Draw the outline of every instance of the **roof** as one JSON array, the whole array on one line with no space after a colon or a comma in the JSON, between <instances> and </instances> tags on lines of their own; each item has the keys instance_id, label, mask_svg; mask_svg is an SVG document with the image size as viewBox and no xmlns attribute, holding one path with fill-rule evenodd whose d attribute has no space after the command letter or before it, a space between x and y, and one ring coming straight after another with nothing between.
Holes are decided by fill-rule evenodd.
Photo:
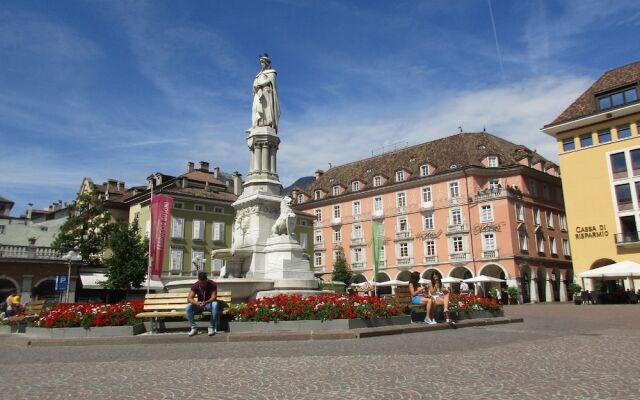
<instances>
[{"instance_id":1,"label":"roof","mask_svg":"<svg viewBox=\"0 0 640 400\"><path fill-rule=\"evenodd\" d=\"M215 200L227 202L235 202L239 197L230 192L222 191L211 191L204 188L197 188L191 187L183 188L179 188L175 186L168 186L161 188L158 193L178 195L201 198L207 200Z\"/></svg>"},{"instance_id":2,"label":"roof","mask_svg":"<svg viewBox=\"0 0 640 400\"><path fill-rule=\"evenodd\" d=\"M214 173L212 172L206 172L198 170L194 170L179 176L181 177L185 177L191 180L198 181L206 183L214 184L222 186L226 186L226 183L222 180L215 178Z\"/></svg>"},{"instance_id":3,"label":"roof","mask_svg":"<svg viewBox=\"0 0 640 400\"><path fill-rule=\"evenodd\" d=\"M620 67L619 67L606 72L601 76L566 109L552 122L544 127L549 127L585 117L599 112L596 103L596 95L602 93L638 83L640 80L640 61Z\"/></svg>"},{"instance_id":4,"label":"roof","mask_svg":"<svg viewBox=\"0 0 640 400\"><path fill-rule=\"evenodd\" d=\"M0 197L0 203L5 203L14 204L14 202L1 196Z\"/></svg>"},{"instance_id":5,"label":"roof","mask_svg":"<svg viewBox=\"0 0 640 400\"><path fill-rule=\"evenodd\" d=\"M526 157L531 157L532 164L543 162L543 171L550 165L556 165L523 145L518 145L486 132L478 133L462 133L398 150L362 160L331 168L304 189L308 195L319 188L327 192L335 185L341 185L346 188L345 193L351 192L351 181L360 180L366 185L372 185L373 177L381 175L393 179L396 171L402 169L409 173L411 178L420 177L420 167L428 163L433 170L429 175L434 175L470 166L484 167L482 161L489 156L497 156L501 167L520 165L519 161Z\"/></svg>"}]
</instances>

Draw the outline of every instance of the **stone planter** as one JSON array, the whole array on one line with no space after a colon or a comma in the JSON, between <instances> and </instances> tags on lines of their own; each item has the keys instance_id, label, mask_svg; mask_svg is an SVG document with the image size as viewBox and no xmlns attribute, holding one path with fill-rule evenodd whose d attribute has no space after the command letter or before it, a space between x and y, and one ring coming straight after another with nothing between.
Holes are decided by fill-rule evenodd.
<instances>
[{"instance_id":1,"label":"stone planter","mask_svg":"<svg viewBox=\"0 0 640 400\"><path fill-rule=\"evenodd\" d=\"M460 312L457 313L457 320L468 319L489 318L500 317L504 317L504 310L480 310L482 311Z\"/></svg>"},{"instance_id":2,"label":"stone planter","mask_svg":"<svg viewBox=\"0 0 640 400\"><path fill-rule=\"evenodd\" d=\"M141 323L133 326L120 326L94 327L87 329L81 327L65 328L47 328L29 327L26 331L27 336L42 338L58 339L75 338L102 338L111 337L132 336L140 334L145 332L144 324Z\"/></svg>"},{"instance_id":3,"label":"stone planter","mask_svg":"<svg viewBox=\"0 0 640 400\"><path fill-rule=\"evenodd\" d=\"M19 324L17 325L0 325L0 334L23 333L25 333L26 329L26 324Z\"/></svg>"},{"instance_id":4,"label":"stone planter","mask_svg":"<svg viewBox=\"0 0 640 400\"><path fill-rule=\"evenodd\" d=\"M395 316L388 318L377 318L368 320L362 319L342 319L322 321L318 320L289 321L271 322L229 322L230 332L236 333L239 332L262 332L285 331L309 331L364 328L369 327L410 324L410 316L404 315L402 316Z\"/></svg>"}]
</instances>

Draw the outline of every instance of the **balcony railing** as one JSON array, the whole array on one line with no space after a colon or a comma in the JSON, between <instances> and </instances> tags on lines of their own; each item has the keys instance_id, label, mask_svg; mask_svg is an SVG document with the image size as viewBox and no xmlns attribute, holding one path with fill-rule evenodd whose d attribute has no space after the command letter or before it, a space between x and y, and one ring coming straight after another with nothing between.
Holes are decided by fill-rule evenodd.
<instances>
[{"instance_id":1,"label":"balcony railing","mask_svg":"<svg viewBox=\"0 0 640 400\"><path fill-rule=\"evenodd\" d=\"M379 260L379 268L382 269L387 268L388 266L387 261L385 260Z\"/></svg>"},{"instance_id":2,"label":"balcony railing","mask_svg":"<svg viewBox=\"0 0 640 400\"><path fill-rule=\"evenodd\" d=\"M450 234L467 233L468 231L466 224L461 224L457 225L449 225L447 229L447 233Z\"/></svg>"},{"instance_id":3,"label":"balcony railing","mask_svg":"<svg viewBox=\"0 0 640 400\"><path fill-rule=\"evenodd\" d=\"M506 188L500 188L488 189L481 191L477 192L475 196L475 202L481 202L491 200L502 197L506 197L508 193Z\"/></svg>"},{"instance_id":4,"label":"balcony railing","mask_svg":"<svg viewBox=\"0 0 640 400\"><path fill-rule=\"evenodd\" d=\"M631 246L640 245L640 232L626 232L622 233L615 233L615 239L616 245L621 246Z\"/></svg>"},{"instance_id":5,"label":"balcony railing","mask_svg":"<svg viewBox=\"0 0 640 400\"><path fill-rule=\"evenodd\" d=\"M420 209L423 210L433 210L434 206L432 201L427 201L429 202L422 202L420 205Z\"/></svg>"},{"instance_id":6,"label":"balcony railing","mask_svg":"<svg viewBox=\"0 0 640 400\"><path fill-rule=\"evenodd\" d=\"M325 242L317 242L315 243L314 244L314 250L318 251L323 250L325 250Z\"/></svg>"},{"instance_id":7,"label":"balcony railing","mask_svg":"<svg viewBox=\"0 0 640 400\"><path fill-rule=\"evenodd\" d=\"M463 253L451 253L449 256L450 261L464 261L469 260L469 254L465 252L461 252Z\"/></svg>"},{"instance_id":8,"label":"balcony railing","mask_svg":"<svg viewBox=\"0 0 640 400\"><path fill-rule=\"evenodd\" d=\"M398 258L397 260L397 264L399 268L403 269L410 268L413 264L413 258L409 257L406 257L402 258Z\"/></svg>"},{"instance_id":9,"label":"balcony railing","mask_svg":"<svg viewBox=\"0 0 640 400\"><path fill-rule=\"evenodd\" d=\"M374 210L372 214L372 216L374 219L383 218L384 216L384 211L382 210Z\"/></svg>"},{"instance_id":10,"label":"balcony railing","mask_svg":"<svg viewBox=\"0 0 640 400\"><path fill-rule=\"evenodd\" d=\"M314 273L325 273L326 271L326 267L323 265L319 266L314 266Z\"/></svg>"},{"instance_id":11,"label":"balcony railing","mask_svg":"<svg viewBox=\"0 0 640 400\"><path fill-rule=\"evenodd\" d=\"M496 249L494 250L490 250L482 251L481 256L484 259L497 259L499 256L498 250Z\"/></svg>"},{"instance_id":12,"label":"balcony railing","mask_svg":"<svg viewBox=\"0 0 640 400\"><path fill-rule=\"evenodd\" d=\"M407 207L405 206L398 206L396 210L398 214L403 214L407 213Z\"/></svg>"},{"instance_id":13,"label":"balcony railing","mask_svg":"<svg viewBox=\"0 0 640 400\"><path fill-rule=\"evenodd\" d=\"M361 246L366 244L365 239L361 237L353 237L352 239L351 237L350 244L352 246Z\"/></svg>"},{"instance_id":14,"label":"balcony railing","mask_svg":"<svg viewBox=\"0 0 640 400\"><path fill-rule=\"evenodd\" d=\"M399 232L396 232L395 237L395 239L396 241L401 240L406 240L411 239L411 232L409 231L403 231Z\"/></svg>"},{"instance_id":15,"label":"balcony railing","mask_svg":"<svg viewBox=\"0 0 640 400\"><path fill-rule=\"evenodd\" d=\"M333 217L331 221L331 225L340 225L342 224L342 220L341 217Z\"/></svg>"},{"instance_id":16,"label":"balcony railing","mask_svg":"<svg viewBox=\"0 0 640 400\"><path fill-rule=\"evenodd\" d=\"M438 262L438 260L437 256L425 256L424 259L424 263L427 264L434 264Z\"/></svg>"},{"instance_id":17,"label":"balcony railing","mask_svg":"<svg viewBox=\"0 0 640 400\"><path fill-rule=\"evenodd\" d=\"M11 245L0 245L0 258L22 258L29 259L52 260L63 260L63 257L67 252L61 249L48 247L25 246Z\"/></svg>"},{"instance_id":18,"label":"balcony railing","mask_svg":"<svg viewBox=\"0 0 640 400\"><path fill-rule=\"evenodd\" d=\"M357 270L359 271L364 269L364 262L352 262L351 267L352 270Z\"/></svg>"}]
</instances>

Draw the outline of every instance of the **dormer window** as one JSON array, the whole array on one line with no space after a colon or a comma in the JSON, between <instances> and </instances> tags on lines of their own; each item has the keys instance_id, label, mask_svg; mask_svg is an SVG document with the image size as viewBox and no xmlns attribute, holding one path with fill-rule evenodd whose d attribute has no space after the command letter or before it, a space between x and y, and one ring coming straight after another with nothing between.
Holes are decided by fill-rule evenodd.
<instances>
[{"instance_id":1,"label":"dormer window","mask_svg":"<svg viewBox=\"0 0 640 400\"><path fill-rule=\"evenodd\" d=\"M638 94L637 87L630 87L632 88L627 88L611 93L597 97L598 106L601 111L620 106L629 103L634 102L638 100Z\"/></svg>"},{"instance_id":2,"label":"dormer window","mask_svg":"<svg viewBox=\"0 0 640 400\"><path fill-rule=\"evenodd\" d=\"M358 191L360 188L359 181L353 181L352 184L352 191Z\"/></svg>"},{"instance_id":3,"label":"dormer window","mask_svg":"<svg viewBox=\"0 0 640 400\"><path fill-rule=\"evenodd\" d=\"M451 164L449 168L452 169L456 169L457 167L457 165L455 164Z\"/></svg>"},{"instance_id":4,"label":"dormer window","mask_svg":"<svg viewBox=\"0 0 640 400\"><path fill-rule=\"evenodd\" d=\"M381 177L379 176L375 176L373 179L373 186L376 187L381 185Z\"/></svg>"},{"instance_id":5,"label":"dormer window","mask_svg":"<svg viewBox=\"0 0 640 400\"><path fill-rule=\"evenodd\" d=\"M420 176L428 176L429 174L429 165L427 164L420 166Z\"/></svg>"},{"instance_id":6,"label":"dormer window","mask_svg":"<svg viewBox=\"0 0 640 400\"><path fill-rule=\"evenodd\" d=\"M304 195L302 194L298 194L297 197L297 203L300 204L304 202Z\"/></svg>"},{"instance_id":7,"label":"dormer window","mask_svg":"<svg viewBox=\"0 0 640 400\"><path fill-rule=\"evenodd\" d=\"M320 200L321 198L321 192L320 190L316 190L315 192L314 190L314 200Z\"/></svg>"},{"instance_id":8,"label":"dormer window","mask_svg":"<svg viewBox=\"0 0 640 400\"><path fill-rule=\"evenodd\" d=\"M401 182L405 180L405 175L403 170L398 170L400 171L396 171L395 177L396 182Z\"/></svg>"},{"instance_id":9,"label":"dormer window","mask_svg":"<svg viewBox=\"0 0 640 400\"><path fill-rule=\"evenodd\" d=\"M332 195L334 196L338 196L340 193L340 187L337 185L336 185L332 187Z\"/></svg>"},{"instance_id":10,"label":"dormer window","mask_svg":"<svg viewBox=\"0 0 640 400\"><path fill-rule=\"evenodd\" d=\"M499 166L498 156L489 156L487 159L487 166L491 168L494 168Z\"/></svg>"}]
</instances>

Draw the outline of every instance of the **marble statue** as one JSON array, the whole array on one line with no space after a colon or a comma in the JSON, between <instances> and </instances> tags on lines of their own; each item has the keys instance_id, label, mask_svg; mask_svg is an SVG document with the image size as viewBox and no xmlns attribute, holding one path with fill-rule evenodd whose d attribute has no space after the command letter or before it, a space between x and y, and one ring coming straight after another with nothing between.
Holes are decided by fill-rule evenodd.
<instances>
[{"instance_id":1,"label":"marble statue","mask_svg":"<svg viewBox=\"0 0 640 400\"><path fill-rule=\"evenodd\" d=\"M280 107L277 93L276 82L276 72L271 66L271 61L266 52L265 53L260 56L261 71L256 76L253 83L252 127L272 127L277 133L280 114Z\"/></svg>"},{"instance_id":2,"label":"marble statue","mask_svg":"<svg viewBox=\"0 0 640 400\"><path fill-rule=\"evenodd\" d=\"M296 217L290 205L292 200L289 196L285 196L281 201L280 206L280 214L278 218L274 224L272 228L272 236L279 235L286 235L290 237L293 235L296 221Z\"/></svg>"}]
</instances>

